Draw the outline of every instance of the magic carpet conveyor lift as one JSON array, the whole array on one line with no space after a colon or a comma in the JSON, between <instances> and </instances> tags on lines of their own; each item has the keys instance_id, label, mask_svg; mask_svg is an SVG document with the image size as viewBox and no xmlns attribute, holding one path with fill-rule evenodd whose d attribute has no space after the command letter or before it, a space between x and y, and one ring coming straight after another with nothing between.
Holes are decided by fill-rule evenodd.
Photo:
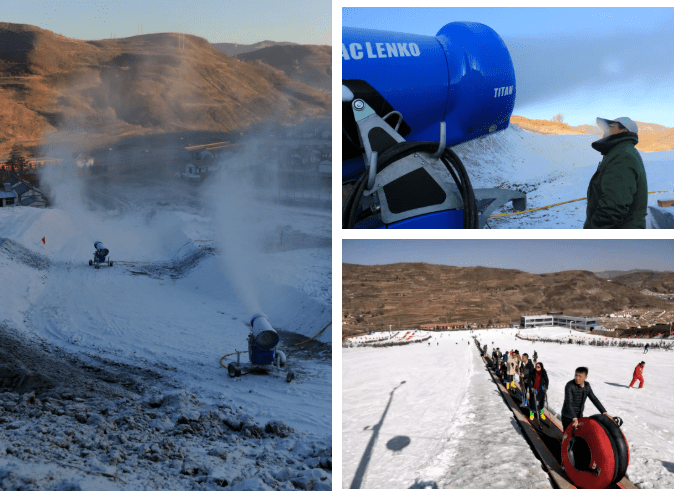
<instances>
[{"instance_id":1,"label":"magic carpet conveyor lift","mask_svg":"<svg viewBox=\"0 0 674 491\"><path fill-rule=\"evenodd\" d=\"M524 415L529 413L529 408L521 408L522 396L519 384L515 384L517 389L506 389L495 374L494 367L486 349L480 347L479 342L474 341L489 372L504 400L509 407L536 455L540 459L553 482L559 489L638 489L626 475L630 459L630 452L627 440L620 428L622 421L619 417L611 419L604 415L595 415L588 417L581 417L577 428L570 426L564 431L561 421L545 407L545 422L540 418L531 421Z\"/></svg>"},{"instance_id":2,"label":"magic carpet conveyor lift","mask_svg":"<svg viewBox=\"0 0 674 491\"><path fill-rule=\"evenodd\" d=\"M455 22L445 25L434 37L345 27L342 31L342 144L343 148L342 183L353 185L343 205L343 228L484 228L492 212L511 200L517 212L526 209L526 195L518 191L503 189L473 189L467 172L459 158L449 147L500 131L508 127L514 105L516 90L514 68L507 48L496 32L480 23Z\"/></svg>"}]
</instances>

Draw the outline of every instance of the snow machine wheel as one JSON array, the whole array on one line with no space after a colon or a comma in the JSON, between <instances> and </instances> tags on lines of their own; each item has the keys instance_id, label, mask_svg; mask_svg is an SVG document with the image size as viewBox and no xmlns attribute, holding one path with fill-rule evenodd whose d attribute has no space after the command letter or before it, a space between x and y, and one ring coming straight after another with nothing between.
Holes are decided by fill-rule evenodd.
<instances>
[{"instance_id":1,"label":"snow machine wheel","mask_svg":"<svg viewBox=\"0 0 674 491\"><path fill-rule=\"evenodd\" d=\"M239 366L235 363L230 363L228 366L228 371L229 375L231 378L240 377L241 375L241 370Z\"/></svg>"},{"instance_id":2,"label":"snow machine wheel","mask_svg":"<svg viewBox=\"0 0 674 491\"><path fill-rule=\"evenodd\" d=\"M286 378L286 382L289 383L293 380L294 380L295 376L293 372L288 372Z\"/></svg>"},{"instance_id":3,"label":"snow machine wheel","mask_svg":"<svg viewBox=\"0 0 674 491\"><path fill-rule=\"evenodd\" d=\"M89 260L89 265L92 266L93 265L93 261L91 260Z\"/></svg>"},{"instance_id":4,"label":"snow machine wheel","mask_svg":"<svg viewBox=\"0 0 674 491\"><path fill-rule=\"evenodd\" d=\"M109 266L112 267L113 266L113 262L111 261L109 261Z\"/></svg>"},{"instance_id":5,"label":"snow machine wheel","mask_svg":"<svg viewBox=\"0 0 674 491\"><path fill-rule=\"evenodd\" d=\"M615 482L614 478L619 475L619 471L622 466L622 460L614 449L614 445L605 427L597 419L583 417L579 419L578 427L574 430L573 426L569 425L563 436L561 451L562 463L567 474L573 483L580 488L593 489L603 489Z\"/></svg>"}]
</instances>

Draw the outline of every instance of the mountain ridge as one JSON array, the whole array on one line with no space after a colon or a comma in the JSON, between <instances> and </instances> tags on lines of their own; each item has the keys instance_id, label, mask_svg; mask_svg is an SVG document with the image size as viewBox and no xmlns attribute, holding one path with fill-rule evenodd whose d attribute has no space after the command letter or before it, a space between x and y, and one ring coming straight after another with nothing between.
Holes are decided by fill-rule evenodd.
<instances>
[{"instance_id":1,"label":"mountain ridge","mask_svg":"<svg viewBox=\"0 0 674 491\"><path fill-rule=\"evenodd\" d=\"M518 322L521 315L562 311L567 315L591 316L603 313L636 308L654 308L671 309L671 303L639 291L617 282L603 280L590 271L575 270L541 274L526 273L520 270L482 267L463 267L436 265L425 263L401 263L373 266L346 264L342 265L342 312L345 323L344 334L388 329L391 324L403 329L417 328L424 323L473 322L480 324Z\"/></svg>"},{"instance_id":2,"label":"mountain ridge","mask_svg":"<svg viewBox=\"0 0 674 491\"><path fill-rule=\"evenodd\" d=\"M173 133L181 131L236 132L270 122L288 125L312 118L323 118L331 115L331 99L324 92L287 77L280 71L267 69L227 56L203 38L175 33L147 34L125 38L83 41L68 38L37 27L23 24L0 23L0 155L6 154L14 142L36 147L56 133L59 141L67 140L71 134L86 130L86 138L95 139L99 137L115 138L124 136Z\"/></svg>"}]
</instances>

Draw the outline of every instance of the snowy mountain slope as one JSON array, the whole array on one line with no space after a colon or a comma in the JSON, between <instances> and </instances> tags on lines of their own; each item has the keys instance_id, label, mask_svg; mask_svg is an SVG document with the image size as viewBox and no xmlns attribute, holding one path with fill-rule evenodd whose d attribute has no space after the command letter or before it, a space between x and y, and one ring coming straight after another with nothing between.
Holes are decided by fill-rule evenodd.
<instances>
[{"instance_id":1,"label":"snowy mountain slope","mask_svg":"<svg viewBox=\"0 0 674 491\"><path fill-rule=\"evenodd\" d=\"M550 487L550 482L520 431L510 411L496 390L467 332L433 333L431 342L391 348L343 348L343 464L342 485L346 487L352 482L371 437L371 427L381 419L392 389L406 380L395 392L381 427L379 437L371 449L371 458L364 474L363 487L377 488L434 486L453 488L531 488ZM587 366L593 390L610 414L624 419L623 430L630 446L631 458L627 476L642 488L671 488L674 484L674 422L669 414L674 402L668 376L674 366L673 351L652 350L644 355L641 348L617 348L551 344L515 339L515 330L477 330L478 340L490 348L517 349L530 355L536 350L550 377L549 409L558 415L562 409L564 384L571 379L576 366ZM642 360L646 361L644 389L628 388L634 366ZM570 333L562 328L541 328L522 331L528 336L565 338ZM410 444L398 450L387 448L387 442L397 435L409 436ZM586 406L586 415L596 414L595 409L589 401Z\"/></svg>"},{"instance_id":2,"label":"snowy mountain slope","mask_svg":"<svg viewBox=\"0 0 674 491\"><path fill-rule=\"evenodd\" d=\"M248 322L253 314L241 300L240 285L227 276L220 257L226 253L218 241L214 220L193 189L185 188L167 203L166 197L176 193L175 184L147 186L140 194L136 188L111 186L103 192L116 197L124 206L90 210L66 201L61 208L39 209L26 207L4 208L0 216L0 266L3 278L11 278L12 287L0 300L0 327L58 352L67 353L90 364L122 364L161 374L150 391L127 404L146 406L151 396L160 400L178 389L192 395L207 414L218 411L218 404L239 409L241 421L282 421L295 431L287 445L273 453L291 458L295 444L309 448L297 462L313 456L315 448L331 448L332 414L331 327L326 329L315 341L300 347L283 347L296 380L286 384L285 374L251 375L231 380L219 363L220 357L234 351L247 351ZM251 287L261 309L280 333L281 345L290 345L317 334L331 319L331 250L325 246L265 251L260 248L264 235L237 259L252 271L257 282ZM330 238L330 211L267 205L273 208L264 221L295 230L301 229ZM284 466L258 463L255 458L231 461L230 483L252 478L262 469L275 475ZM0 483L9 468L16 477L34 472L2 450L0 440ZM279 477L259 476L239 489L264 489L298 477L297 470ZM90 268L94 240L101 240L110 251L113 267ZM76 476L74 482L86 482L80 471L67 472L67 463L79 465L77 453L67 453L57 474ZM130 490L145 488L158 469L139 469ZM184 489L185 484L166 475L165 489ZM168 412L166 429L176 427L181 414ZM325 474L316 475L316 490L330 484ZM114 460L102 453L97 460L114 469ZM233 453L238 446L235 438L227 443ZM201 461L204 470L208 458L204 449ZM246 352L240 361L249 361ZM254 272L263 264L264 272ZM174 471L182 479L181 468Z\"/></svg>"},{"instance_id":3,"label":"snowy mountain slope","mask_svg":"<svg viewBox=\"0 0 674 491\"><path fill-rule=\"evenodd\" d=\"M453 148L465 165L474 188L499 187L522 190L527 193L527 209L549 205L586 196L587 186L602 156L589 145L599 137L592 135L544 135L526 131L513 124L505 130L487 137L462 144ZM493 228L581 228L585 219L585 200L544 210L512 217L490 219L489 225ZM674 199L674 151L648 153L640 152L646 168L650 191L666 190L670 193L649 194L649 206L657 206L657 199ZM505 213L512 210L509 204L505 209L496 213Z\"/></svg>"}]
</instances>

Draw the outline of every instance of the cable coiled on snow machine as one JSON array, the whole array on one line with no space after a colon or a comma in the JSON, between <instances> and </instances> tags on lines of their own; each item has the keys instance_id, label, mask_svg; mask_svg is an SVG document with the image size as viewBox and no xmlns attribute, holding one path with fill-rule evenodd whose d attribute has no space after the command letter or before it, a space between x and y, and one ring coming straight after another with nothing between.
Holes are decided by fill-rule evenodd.
<instances>
[{"instance_id":1,"label":"cable coiled on snow machine","mask_svg":"<svg viewBox=\"0 0 674 491\"><path fill-rule=\"evenodd\" d=\"M439 159L444 164L457 186L461 195L463 203L463 216L464 228L469 229L478 228L478 218L477 207L472 186L469 177L463 164L456 153L449 148L445 148ZM354 228L357 221L372 214L371 210L363 210L358 215L358 211L368 180L368 170L358 177L345 201L342 214L342 228ZM417 152L423 152L432 154L438 151L438 142L408 142L397 143L383 152L377 160L377 174L393 163Z\"/></svg>"}]
</instances>

